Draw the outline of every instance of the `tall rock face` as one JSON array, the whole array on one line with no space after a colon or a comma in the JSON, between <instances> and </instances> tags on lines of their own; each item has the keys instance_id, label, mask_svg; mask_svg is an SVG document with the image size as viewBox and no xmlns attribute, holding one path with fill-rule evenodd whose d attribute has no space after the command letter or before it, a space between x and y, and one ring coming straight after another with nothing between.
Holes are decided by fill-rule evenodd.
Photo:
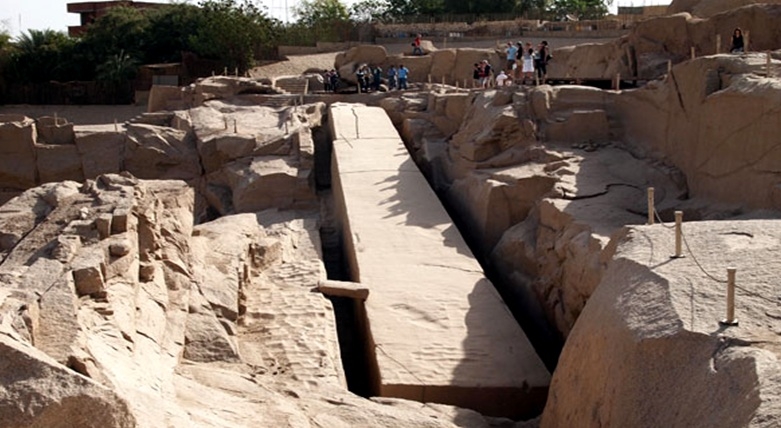
<instances>
[{"instance_id":1,"label":"tall rock face","mask_svg":"<svg viewBox=\"0 0 781 428\"><path fill-rule=\"evenodd\" d=\"M766 268L776 263L780 242L777 221L684 223L688 243L696 257L669 259L674 250L672 233L658 225L629 228L599 285L586 305L568 339L556 369L541 427L580 426L586 427L609 426L656 427L662 426L755 427L776 427L781 403L781 365L779 361L781 323L778 316L778 289L774 275ZM740 325L731 327L718 324L725 314L725 266L737 267L736 314Z\"/></svg>"},{"instance_id":2,"label":"tall rock face","mask_svg":"<svg viewBox=\"0 0 781 428\"><path fill-rule=\"evenodd\" d=\"M586 44L555 49L553 53L554 58L548 66L548 75L557 78L598 78L613 79L618 72L625 79L636 77L643 79L654 79L667 73L668 61L674 64L690 60L692 48L696 56L710 55L729 52L733 30L737 27L750 32L748 50L759 52L777 49L781 30L773 24L781 13L781 4L762 3L733 8L708 17L695 17L687 13L651 18L638 22L629 35L604 44ZM720 2L707 1L699 4L717 7Z\"/></svg>"},{"instance_id":3,"label":"tall rock face","mask_svg":"<svg viewBox=\"0 0 781 428\"><path fill-rule=\"evenodd\" d=\"M775 138L781 131L778 112L781 87L777 79L766 77L766 54L748 54L743 56L724 55L700 58L675 66L665 81L636 90L623 93L616 100L616 114L624 125L624 139L636 153L648 153L664 159L678 167L684 173L692 196L705 197L714 201L751 208L781 209L781 182L776 171L781 158L781 152ZM778 67L775 59L772 67Z\"/></svg>"}]
</instances>

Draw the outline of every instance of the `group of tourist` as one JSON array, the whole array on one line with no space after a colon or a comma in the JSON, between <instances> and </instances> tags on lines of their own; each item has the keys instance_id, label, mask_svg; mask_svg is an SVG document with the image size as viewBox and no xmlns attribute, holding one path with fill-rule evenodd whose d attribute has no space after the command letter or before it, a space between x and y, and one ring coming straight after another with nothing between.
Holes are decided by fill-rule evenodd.
<instances>
[{"instance_id":1,"label":"group of tourist","mask_svg":"<svg viewBox=\"0 0 781 428\"><path fill-rule=\"evenodd\" d=\"M338 90L341 80L339 74L335 69L332 69L323 73L323 80L324 88L325 92L335 92Z\"/></svg>"},{"instance_id":2,"label":"group of tourist","mask_svg":"<svg viewBox=\"0 0 781 428\"><path fill-rule=\"evenodd\" d=\"M506 70L502 70L496 77L497 86L510 85L514 82L521 84L526 84L528 78L530 84L535 84L535 72L539 83L544 84L547 73L547 64L552 58L547 41L542 41L535 50L530 42L525 43L518 41L515 45L509 41L505 50L507 63Z\"/></svg>"},{"instance_id":3,"label":"group of tourist","mask_svg":"<svg viewBox=\"0 0 781 428\"><path fill-rule=\"evenodd\" d=\"M364 93L381 90L381 84L386 83L388 91L396 89L403 90L408 89L408 85L409 69L402 64L397 67L395 65L391 65L384 76L382 68L375 65L361 64L356 70L355 74L359 90ZM334 69L322 73L325 92L335 92L339 89L341 80L339 73Z\"/></svg>"},{"instance_id":4,"label":"group of tourist","mask_svg":"<svg viewBox=\"0 0 781 428\"><path fill-rule=\"evenodd\" d=\"M521 85L538 83L544 85L547 75L547 66L552 57L549 46L547 41L542 41L535 49L530 42L524 43L519 40L516 44L508 41L505 49L506 59L506 69L502 69L495 76L490 63L486 60L474 64L473 75L474 87L486 88L493 85L500 86ZM364 63L356 70L356 76L359 88L363 92L379 91L384 79L387 83L387 90L397 89L402 90L408 89L408 82L409 70L403 65L396 66L391 65L384 77L382 69L378 66L370 66ZM335 92L338 88L341 81L339 74L335 69L323 73L325 92ZM745 48L743 34L741 28L735 28L731 38L730 53L743 53ZM421 37L419 33L412 43L413 55L424 55L421 46Z\"/></svg>"}]
</instances>

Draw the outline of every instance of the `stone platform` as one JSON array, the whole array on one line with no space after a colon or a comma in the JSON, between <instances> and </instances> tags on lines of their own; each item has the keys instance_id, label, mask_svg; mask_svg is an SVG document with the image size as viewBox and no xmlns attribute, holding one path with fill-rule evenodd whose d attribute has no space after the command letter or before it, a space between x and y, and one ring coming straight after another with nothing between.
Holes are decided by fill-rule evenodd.
<instances>
[{"instance_id":1,"label":"stone platform","mask_svg":"<svg viewBox=\"0 0 781 428\"><path fill-rule=\"evenodd\" d=\"M330 127L333 140L332 177L335 205L344 232L345 250L353 280L367 286L370 291L365 307L370 364L375 366L371 377L375 395L455 405L474 409L488 415L522 418L539 414L546 398L550 375L523 332L482 270L446 211L408 154L403 143L383 109L361 105L335 104L330 107Z\"/></svg>"}]
</instances>

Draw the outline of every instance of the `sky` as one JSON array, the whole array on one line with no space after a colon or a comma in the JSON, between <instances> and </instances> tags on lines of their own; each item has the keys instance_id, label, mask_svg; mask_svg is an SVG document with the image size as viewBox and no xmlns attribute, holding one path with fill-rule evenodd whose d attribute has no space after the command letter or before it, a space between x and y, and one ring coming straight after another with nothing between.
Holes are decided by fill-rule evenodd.
<instances>
[{"instance_id":1,"label":"sky","mask_svg":"<svg viewBox=\"0 0 781 428\"><path fill-rule=\"evenodd\" d=\"M0 28L8 30L12 36L18 36L21 32L30 29L44 30L48 28L59 31L67 31L68 25L79 25L79 15L67 13L67 3L87 0L0 0ZM293 20L292 8L296 5L298 0L260 0L261 4L265 5L270 15L282 21ZM611 10L615 11L616 6L638 6L660 4L669 4L670 0L614 0ZM143 0L149 2L168 3L168 0ZM345 4L350 5L358 0L342 0ZM197 3L197 0L190 0L190 2Z\"/></svg>"}]
</instances>

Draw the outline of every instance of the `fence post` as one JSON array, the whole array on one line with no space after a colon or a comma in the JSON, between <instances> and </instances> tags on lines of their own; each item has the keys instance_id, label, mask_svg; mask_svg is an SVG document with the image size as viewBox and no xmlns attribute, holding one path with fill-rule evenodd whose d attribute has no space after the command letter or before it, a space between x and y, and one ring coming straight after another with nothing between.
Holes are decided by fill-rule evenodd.
<instances>
[{"instance_id":1,"label":"fence post","mask_svg":"<svg viewBox=\"0 0 781 428\"><path fill-rule=\"evenodd\" d=\"M675 254L672 258L681 258L685 256L682 253L682 229L683 211L675 211Z\"/></svg>"},{"instance_id":2,"label":"fence post","mask_svg":"<svg viewBox=\"0 0 781 428\"><path fill-rule=\"evenodd\" d=\"M441 80L441 84L444 86L446 83L446 79L444 75L443 75Z\"/></svg>"},{"instance_id":3,"label":"fence post","mask_svg":"<svg viewBox=\"0 0 781 428\"><path fill-rule=\"evenodd\" d=\"M114 131L117 132L118 132L118 125L117 120L118 119L114 118Z\"/></svg>"},{"instance_id":4,"label":"fence post","mask_svg":"<svg viewBox=\"0 0 781 428\"><path fill-rule=\"evenodd\" d=\"M428 83L431 84L432 82L432 78L431 74L428 74L427 79Z\"/></svg>"},{"instance_id":5,"label":"fence post","mask_svg":"<svg viewBox=\"0 0 781 428\"><path fill-rule=\"evenodd\" d=\"M693 45L690 49L691 57L692 60L696 58L695 49L695 48Z\"/></svg>"},{"instance_id":6,"label":"fence post","mask_svg":"<svg viewBox=\"0 0 781 428\"><path fill-rule=\"evenodd\" d=\"M716 36L716 54L720 54L721 48L721 36L722 35L718 34Z\"/></svg>"},{"instance_id":7,"label":"fence post","mask_svg":"<svg viewBox=\"0 0 781 428\"><path fill-rule=\"evenodd\" d=\"M237 133L237 119L234 119L234 133Z\"/></svg>"},{"instance_id":8,"label":"fence post","mask_svg":"<svg viewBox=\"0 0 781 428\"><path fill-rule=\"evenodd\" d=\"M744 52L748 52L749 50L749 43L750 39L749 38L750 34L749 30L746 30L744 34Z\"/></svg>"},{"instance_id":9,"label":"fence post","mask_svg":"<svg viewBox=\"0 0 781 428\"><path fill-rule=\"evenodd\" d=\"M719 323L725 326L738 326L738 321L735 317L734 311L735 299L735 284L736 268L728 267L727 270L728 277L727 282L727 299L726 318Z\"/></svg>"},{"instance_id":10,"label":"fence post","mask_svg":"<svg viewBox=\"0 0 781 428\"><path fill-rule=\"evenodd\" d=\"M647 225L654 225L654 210L655 212L654 203L654 188L650 186L647 190L648 208L648 216Z\"/></svg>"},{"instance_id":11,"label":"fence post","mask_svg":"<svg viewBox=\"0 0 781 428\"><path fill-rule=\"evenodd\" d=\"M767 53L766 51L766 74L768 78L771 77L771 54L769 50Z\"/></svg>"}]
</instances>

